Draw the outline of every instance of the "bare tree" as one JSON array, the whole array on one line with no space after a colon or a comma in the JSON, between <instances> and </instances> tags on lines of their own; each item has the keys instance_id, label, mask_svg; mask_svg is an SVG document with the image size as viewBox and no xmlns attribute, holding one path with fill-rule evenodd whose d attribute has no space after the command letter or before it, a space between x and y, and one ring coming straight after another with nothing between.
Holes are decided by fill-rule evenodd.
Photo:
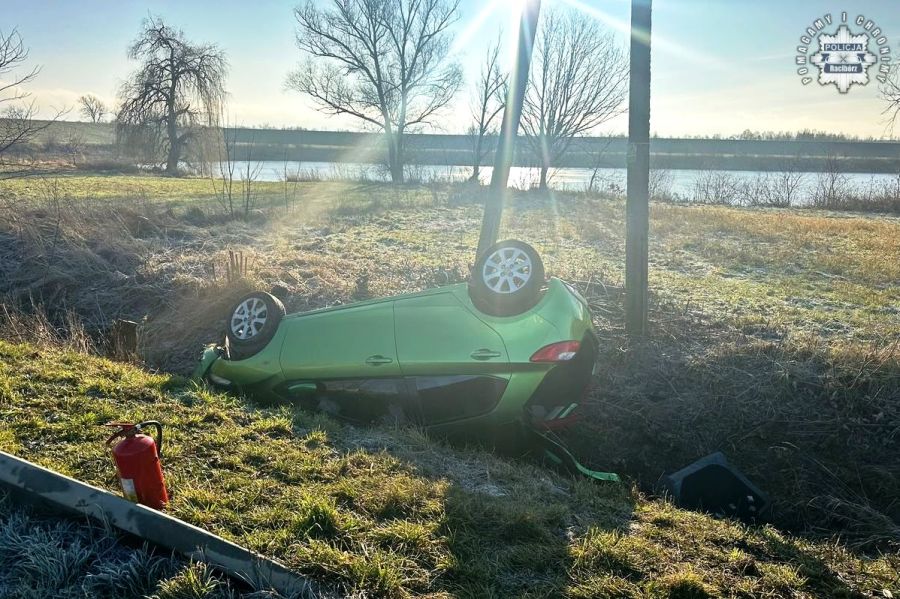
<instances>
[{"instance_id":1,"label":"bare tree","mask_svg":"<svg viewBox=\"0 0 900 599\"><path fill-rule=\"evenodd\" d=\"M757 172L744 177L736 178L736 184L738 192L737 203L750 206L759 206L766 205L770 189L770 176L768 172Z\"/></svg>"},{"instance_id":2,"label":"bare tree","mask_svg":"<svg viewBox=\"0 0 900 599\"><path fill-rule=\"evenodd\" d=\"M744 190L739 179L730 173L726 172L706 169L701 169L694 182L693 191L693 201L698 203L709 204L738 205Z\"/></svg>"},{"instance_id":3,"label":"bare tree","mask_svg":"<svg viewBox=\"0 0 900 599\"><path fill-rule=\"evenodd\" d=\"M83 135L77 129L73 129L67 136L62 146L62 150L69 158L73 167L77 166L77 160L84 152L86 145Z\"/></svg>"},{"instance_id":4,"label":"bare tree","mask_svg":"<svg viewBox=\"0 0 900 599\"><path fill-rule=\"evenodd\" d=\"M570 9L556 9L546 13L535 45L529 88L523 105L522 126L536 155L540 157L540 187L547 188L547 172L566 152L575 137L582 136L626 110L624 102L627 93L628 73L628 60L612 35L590 17Z\"/></svg>"},{"instance_id":5,"label":"bare tree","mask_svg":"<svg viewBox=\"0 0 900 599\"><path fill-rule=\"evenodd\" d=\"M230 218L234 218L235 214L234 189L234 184L237 167L235 154L237 130L233 127L222 126L221 130L221 143L216 143L216 151L213 158L214 164L209 167L210 178L217 200Z\"/></svg>"},{"instance_id":6,"label":"bare tree","mask_svg":"<svg viewBox=\"0 0 900 599\"><path fill-rule=\"evenodd\" d=\"M297 46L307 56L305 63L288 77L287 86L311 97L323 112L336 115L350 115L385 134L391 178L396 184L403 181L404 150L403 137L408 130L430 124L437 113L448 104L463 82L460 66L447 58L452 37L448 29L458 18L458 0L332 0L326 8L309 1L294 11L298 25L296 37Z\"/></svg>"},{"instance_id":7,"label":"bare tree","mask_svg":"<svg viewBox=\"0 0 900 599\"><path fill-rule=\"evenodd\" d=\"M83 116L93 123L102 122L105 115L109 112L106 104L97 97L91 94L87 94L79 97L78 102L81 106L80 111Z\"/></svg>"},{"instance_id":8,"label":"bare tree","mask_svg":"<svg viewBox=\"0 0 900 599\"><path fill-rule=\"evenodd\" d=\"M800 203L801 196L806 186L806 173L801 170L799 156L796 159L785 163L783 170L771 173L771 184L767 200L768 206L789 207Z\"/></svg>"},{"instance_id":9,"label":"bare tree","mask_svg":"<svg viewBox=\"0 0 900 599\"><path fill-rule=\"evenodd\" d=\"M613 138L608 138L601 148L596 151L593 162L594 163L591 176L586 187L587 192L592 193L599 190L599 183L604 182L609 186L611 177L604 176L601 172L601 169L608 168L608 163L605 159L605 152L611 143Z\"/></svg>"},{"instance_id":10,"label":"bare tree","mask_svg":"<svg viewBox=\"0 0 900 599\"><path fill-rule=\"evenodd\" d=\"M498 36L496 43L487 49L481 68L480 74L475 86L475 91L471 106L473 122L469 129L469 133L473 138L474 153L471 180L478 182L480 173L480 165L485 155L492 148L485 148L484 140L485 136L496 131L496 123L505 108L508 84L508 74L501 72L499 61L502 37Z\"/></svg>"},{"instance_id":11,"label":"bare tree","mask_svg":"<svg viewBox=\"0 0 900 599\"><path fill-rule=\"evenodd\" d=\"M886 117L888 134L893 135L895 125L900 118L900 63L895 63L891 67L887 77L880 85L880 96L888 104L882 112Z\"/></svg>"},{"instance_id":12,"label":"bare tree","mask_svg":"<svg viewBox=\"0 0 900 599\"><path fill-rule=\"evenodd\" d=\"M649 195L652 200L660 202L669 202L674 200L673 188L675 181L674 173L668 169L651 169L649 175Z\"/></svg>"},{"instance_id":13,"label":"bare tree","mask_svg":"<svg viewBox=\"0 0 900 599\"><path fill-rule=\"evenodd\" d=\"M188 41L183 32L168 25L157 17L144 20L141 32L128 51L129 58L142 62L140 66L120 88L119 95L121 102L117 117L119 133L127 136L136 135L145 140L149 139L165 152L165 169L167 174L176 174L181 156L197 125L217 126L225 97L224 85L228 67L224 52L214 44L195 44Z\"/></svg>"},{"instance_id":14,"label":"bare tree","mask_svg":"<svg viewBox=\"0 0 900 599\"><path fill-rule=\"evenodd\" d=\"M13 167L8 164L9 156L17 153L31 142L38 133L45 129L62 115L62 110L49 120L40 121L36 119L38 111L36 104L28 92L20 88L35 79L40 71L40 67L24 68L29 52L17 30L13 29L7 34L0 30L0 168L0 178L7 178L20 175L28 171L26 166Z\"/></svg>"},{"instance_id":15,"label":"bare tree","mask_svg":"<svg viewBox=\"0 0 900 599\"><path fill-rule=\"evenodd\" d=\"M301 166L300 162L289 161L286 149L283 154L282 169L280 177L282 185L282 195L284 202L284 208L286 212L290 212L294 205L297 197L298 187L301 175Z\"/></svg>"},{"instance_id":16,"label":"bare tree","mask_svg":"<svg viewBox=\"0 0 900 599\"><path fill-rule=\"evenodd\" d=\"M813 206L821 208L839 209L850 200L851 191L849 177L844 172L841 158L831 153L825 157L822 170L817 175L812 192L811 201Z\"/></svg>"},{"instance_id":17,"label":"bare tree","mask_svg":"<svg viewBox=\"0 0 900 599\"><path fill-rule=\"evenodd\" d=\"M255 145L255 136L251 136L246 144L246 159L240 174L241 189L243 208L243 215L245 218L249 216L251 210L254 206L257 198L257 194L254 190L254 185L258 178L262 170L262 164L259 160L254 158L253 152Z\"/></svg>"}]
</instances>

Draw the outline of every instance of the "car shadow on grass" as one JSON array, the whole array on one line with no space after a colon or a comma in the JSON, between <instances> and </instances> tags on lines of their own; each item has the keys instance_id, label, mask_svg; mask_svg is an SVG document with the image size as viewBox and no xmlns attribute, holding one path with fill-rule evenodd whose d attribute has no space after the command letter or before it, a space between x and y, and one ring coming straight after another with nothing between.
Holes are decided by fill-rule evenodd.
<instances>
[{"instance_id":1,"label":"car shadow on grass","mask_svg":"<svg viewBox=\"0 0 900 599\"><path fill-rule=\"evenodd\" d=\"M437 567L430 590L447 591L458 597L501 597L531 594L538 596L561 596L573 583L572 573L583 538L590 534L615 536L625 533L633 517L636 498L627 485L597 482L562 475L529 458L507 452L499 455L477 439L447 441L430 437L419 430L403 427L392 430L347 426L329 437L341 451L388 452L411 475L443 488L436 536L446 548L447 555Z\"/></svg>"},{"instance_id":2,"label":"car shadow on grass","mask_svg":"<svg viewBox=\"0 0 900 599\"><path fill-rule=\"evenodd\" d=\"M737 594L741 596L786 596L809 591L815 596L856 597L864 589L883 584L891 562L879 561L864 567L852 553L785 535L768 526L745 526L735 521L677 509L665 500L647 500L634 493L630 485L597 482L561 476L535 462L523 459L511 459L422 439L401 429L393 433L401 442L383 447L413 475L438 483L448 483L441 497L442 509L437 535L448 553L438 564L427 591L443 591L458 597L686 597L699 599Z\"/></svg>"},{"instance_id":3,"label":"car shadow on grass","mask_svg":"<svg viewBox=\"0 0 900 599\"><path fill-rule=\"evenodd\" d=\"M454 566L446 573L447 588L464 596L519 596L527 592L540 596L560 595L573 583L572 574L576 559L575 552L580 539L589 531L624 532L630 520L634 505L627 494L589 484L588 488L557 488L552 493L558 497L538 497L521 492L492 496L466 490L459 486L451 487L446 496L443 528L448 533L450 551L454 557ZM583 496L593 492L608 503L586 500ZM539 480L538 486L554 484Z\"/></svg>"}]
</instances>

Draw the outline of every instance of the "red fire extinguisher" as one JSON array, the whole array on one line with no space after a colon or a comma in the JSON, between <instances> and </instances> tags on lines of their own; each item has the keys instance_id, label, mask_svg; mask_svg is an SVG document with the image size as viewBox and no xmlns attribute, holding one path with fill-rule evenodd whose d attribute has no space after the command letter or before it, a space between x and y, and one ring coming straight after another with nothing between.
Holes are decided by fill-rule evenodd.
<instances>
[{"instance_id":1,"label":"red fire extinguisher","mask_svg":"<svg viewBox=\"0 0 900 599\"><path fill-rule=\"evenodd\" d=\"M120 428L105 441L108 446L117 438L123 438L111 449L124 495L128 499L155 509L161 509L169 502L160 462L162 442L162 425L156 421L145 421L137 424L113 422L104 426ZM143 428L151 425L156 428L158 443L152 437L141 433Z\"/></svg>"}]
</instances>

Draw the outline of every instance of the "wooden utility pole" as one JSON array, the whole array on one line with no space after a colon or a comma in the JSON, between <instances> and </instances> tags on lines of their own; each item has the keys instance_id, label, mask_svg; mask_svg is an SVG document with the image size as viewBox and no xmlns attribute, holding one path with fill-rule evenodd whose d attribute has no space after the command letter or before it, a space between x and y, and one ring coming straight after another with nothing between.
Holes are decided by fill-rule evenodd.
<instances>
[{"instance_id":1,"label":"wooden utility pole","mask_svg":"<svg viewBox=\"0 0 900 599\"><path fill-rule=\"evenodd\" d=\"M629 133L627 163L626 240L626 297L625 310L626 330L629 335L639 337L646 334L648 319L648 243L649 221L649 154L651 58L650 36L651 32L651 0L631 0L630 74L629 105Z\"/></svg>"},{"instance_id":2,"label":"wooden utility pole","mask_svg":"<svg viewBox=\"0 0 900 599\"><path fill-rule=\"evenodd\" d=\"M541 7L541 0L525 0L521 13L515 70L511 74L508 95L506 101L500 135L495 153L494 163L489 192L486 198L482 224L476 256L476 260L486 250L497 241L511 165L514 155L516 138L519 126L528 80L532 53Z\"/></svg>"}]
</instances>

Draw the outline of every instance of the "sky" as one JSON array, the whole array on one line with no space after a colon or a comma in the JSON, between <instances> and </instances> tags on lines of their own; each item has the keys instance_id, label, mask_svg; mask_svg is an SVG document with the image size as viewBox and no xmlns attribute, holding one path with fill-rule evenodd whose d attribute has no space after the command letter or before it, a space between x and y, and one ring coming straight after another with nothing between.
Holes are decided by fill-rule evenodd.
<instances>
[{"instance_id":1,"label":"sky","mask_svg":"<svg viewBox=\"0 0 900 599\"><path fill-rule=\"evenodd\" d=\"M897 0L861 0L833 2L806 0L653 0L651 130L659 136L730 135L746 130L817 130L880 138L886 136L885 105L873 76L867 86L853 85L845 95L834 85L821 85L815 80L804 86L794 62L804 29L829 12L838 24L842 11L847 11L851 27L860 13L883 30L895 60L900 60L900 13ZM135 66L126 56L126 49L139 30L142 19L153 13L184 30L190 40L217 43L226 53L231 67L227 84L229 121L241 125L353 130L361 128L353 119L323 115L299 93L286 89L284 80L302 59L295 45L294 0L180 0L139 2L130 0L0 0L0 31L16 27L31 50L29 64L42 66L39 77L27 87L45 115L57 107L74 107L78 96L91 92L113 105L117 88ZM440 132L463 132L468 124L470 89L488 44L502 31L511 48L515 33L518 0L462 0L451 57L461 64L468 83L440 120ZM544 12L558 5L574 7L609 27L626 47L630 0L543 0ZM596 133L627 133L627 120L623 116L605 124ZM79 120L76 109L65 118Z\"/></svg>"}]
</instances>

